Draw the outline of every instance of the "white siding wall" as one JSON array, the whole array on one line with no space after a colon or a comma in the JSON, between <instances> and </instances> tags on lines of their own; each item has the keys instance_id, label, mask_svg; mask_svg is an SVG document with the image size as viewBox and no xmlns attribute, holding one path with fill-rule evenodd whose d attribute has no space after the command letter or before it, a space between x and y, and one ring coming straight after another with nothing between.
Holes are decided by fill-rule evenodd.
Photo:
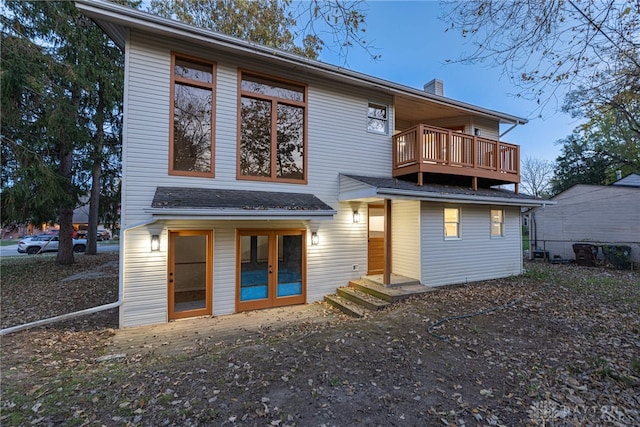
<instances>
[{"instance_id":1,"label":"white siding wall","mask_svg":"<svg viewBox=\"0 0 640 427\"><path fill-rule=\"evenodd\" d=\"M307 294L309 302L316 301L366 271L366 220L357 225L352 223L352 204L338 202L338 173L385 175L389 173L391 164L390 136L366 132L366 120L368 101L385 102L390 105L389 124L393 127L393 111L390 97L357 91L352 88L272 69L261 64L251 64L228 56L146 36L134 31L130 34L128 88L126 101L128 130L124 146L122 229L153 219L143 210L150 206L156 186L172 186L312 193L339 212L332 220L297 222L297 228L304 226L320 235L320 246L308 246ZM273 183L236 180L237 128L237 87L238 67L267 73L308 84L308 185ZM170 58L171 50L217 61L215 163L215 179L168 175ZM125 301L121 309L121 327L165 322L167 318L166 271L166 250L151 255L149 247L150 233L148 226L125 231L123 264ZM267 225L253 222L225 224L185 222L171 223L171 227L202 228L214 229L214 314L227 314L235 311L235 227L249 228ZM163 246L167 242L166 224L161 224ZM287 223L272 223L268 225L287 228ZM359 265L360 271L354 271L352 265ZM367 211L362 204L360 212Z\"/></svg>"},{"instance_id":2,"label":"white siding wall","mask_svg":"<svg viewBox=\"0 0 640 427\"><path fill-rule=\"evenodd\" d=\"M422 238L421 248L422 258L422 283L429 286L436 286L477 281L520 274L522 270L522 259L520 213L518 208L504 207L505 229L505 236L501 238L490 238L490 210L501 208L482 205L457 205L423 202L421 214ZM461 240L444 240L444 207L460 208L461 216Z\"/></svg>"},{"instance_id":3,"label":"white siding wall","mask_svg":"<svg viewBox=\"0 0 640 427\"><path fill-rule=\"evenodd\" d=\"M392 272L409 278L420 279L420 255L421 251L420 246L420 201L393 200L392 205L392 231L393 235L392 240Z\"/></svg>"},{"instance_id":4,"label":"white siding wall","mask_svg":"<svg viewBox=\"0 0 640 427\"><path fill-rule=\"evenodd\" d=\"M640 262L640 188L609 186L576 185L552 199L558 203L535 209L535 229L537 229L537 246L548 251L551 258L575 259L572 244L583 242L595 243L599 242L625 244L632 248L631 255L633 262Z\"/></svg>"}]
</instances>

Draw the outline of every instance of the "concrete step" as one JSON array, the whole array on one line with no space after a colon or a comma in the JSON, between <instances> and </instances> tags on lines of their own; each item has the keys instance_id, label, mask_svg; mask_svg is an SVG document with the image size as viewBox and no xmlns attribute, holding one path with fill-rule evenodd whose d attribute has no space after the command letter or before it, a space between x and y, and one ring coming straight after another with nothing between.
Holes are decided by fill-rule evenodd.
<instances>
[{"instance_id":1,"label":"concrete step","mask_svg":"<svg viewBox=\"0 0 640 427\"><path fill-rule=\"evenodd\" d=\"M325 302L338 309L344 313L351 316L360 318L364 316L366 310L364 307L357 304L351 301L336 294L325 295Z\"/></svg>"},{"instance_id":2,"label":"concrete step","mask_svg":"<svg viewBox=\"0 0 640 427\"><path fill-rule=\"evenodd\" d=\"M394 303L413 296L419 295L433 291L435 289L419 284L404 285L395 287L386 287L367 279L351 280L348 285L354 288L390 303Z\"/></svg>"},{"instance_id":3,"label":"concrete step","mask_svg":"<svg viewBox=\"0 0 640 427\"><path fill-rule=\"evenodd\" d=\"M339 296L351 301L370 310L374 311L379 310L385 307L390 305L390 302L381 299L352 287L342 287L337 290Z\"/></svg>"}]
</instances>

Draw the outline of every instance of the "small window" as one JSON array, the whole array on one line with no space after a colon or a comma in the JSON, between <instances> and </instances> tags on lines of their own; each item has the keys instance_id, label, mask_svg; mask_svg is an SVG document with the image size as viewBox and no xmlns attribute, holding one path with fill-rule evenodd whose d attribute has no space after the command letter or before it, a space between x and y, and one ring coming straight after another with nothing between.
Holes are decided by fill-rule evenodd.
<instances>
[{"instance_id":1,"label":"small window","mask_svg":"<svg viewBox=\"0 0 640 427\"><path fill-rule=\"evenodd\" d=\"M367 125L367 130L371 132L386 134L388 133L388 113L387 106L371 103L368 104Z\"/></svg>"},{"instance_id":2,"label":"small window","mask_svg":"<svg viewBox=\"0 0 640 427\"><path fill-rule=\"evenodd\" d=\"M457 208L444 208L444 233L445 239L460 239L460 210Z\"/></svg>"},{"instance_id":3,"label":"small window","mask_svg":"<svg viewBox=\"0 0 640 427\"><path fill-rule=\"evenodd\" d=\"M503 210L491 210L491 237L504 237L504 214Z\"/></svg>"}]
</instances>

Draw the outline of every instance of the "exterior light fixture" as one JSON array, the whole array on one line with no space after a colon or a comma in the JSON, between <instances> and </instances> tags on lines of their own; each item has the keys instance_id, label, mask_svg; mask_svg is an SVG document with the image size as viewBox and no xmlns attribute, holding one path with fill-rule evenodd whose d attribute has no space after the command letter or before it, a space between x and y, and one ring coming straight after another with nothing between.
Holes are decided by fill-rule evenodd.
<instances>
[{"instance_id":1,"label":"exterior light fixture","mask_svg":"<svg viewBox=\"0 0 640 427\"><path fill-rule=\"evenodd\" d=\"M152 235L151 238L151 251L159 251L160 247L160 236L158 235Z\"/></svg>"},{"instance_id":2,"label":"exterior light fixture","mask_svg":"<svg viewBox=\"0 0 640 427\"><path fill-rule=\"evenodd\" d=\"M317 233L317 232L313 231L311 237L311 245L316 246L319 244L319 237Z\"/></svg>"},{"instance_id":3,"label":"exterior light fixture","mask_svg":"<svg viewBox=\"0 0 640 427\"><path fill-rule=\"evenodd\" d=\"M358 211L356 210L354 211L353 212L353 223L360 223L361 217Z\"/></svg>"}]
</instances>

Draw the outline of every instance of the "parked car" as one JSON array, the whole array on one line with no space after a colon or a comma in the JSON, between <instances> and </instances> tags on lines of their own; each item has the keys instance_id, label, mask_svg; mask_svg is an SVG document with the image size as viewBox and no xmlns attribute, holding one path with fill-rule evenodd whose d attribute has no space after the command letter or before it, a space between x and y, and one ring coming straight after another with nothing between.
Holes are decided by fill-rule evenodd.
<instances>
[{"instance_id":1,"label":"parked car","mask_svg":"<svg viewBox=\"0 0 640 427\"><path fill-rule=\"evenodd\" d=\"M57 252L59 247L59 239L58 235L44 234L42 235L32 236L22 239L18 243L17 251L20 253L26 253L32 255L41 252ZM85 239L73 239L73 252L85 252L87 243Z\"/></svg>"},{"instance_id":2,"label":"parked car","mask_svg":"<svg viewBox=\"0 0 640 427\"><path fill-rule=\"evenodd\" d=\"M106 230L97 230L96 239L98 241L110 240L110 233ZM85 239L87 238L87 230L78 230L76 233L78 238Z\"/></svg>"}]
</instances>

